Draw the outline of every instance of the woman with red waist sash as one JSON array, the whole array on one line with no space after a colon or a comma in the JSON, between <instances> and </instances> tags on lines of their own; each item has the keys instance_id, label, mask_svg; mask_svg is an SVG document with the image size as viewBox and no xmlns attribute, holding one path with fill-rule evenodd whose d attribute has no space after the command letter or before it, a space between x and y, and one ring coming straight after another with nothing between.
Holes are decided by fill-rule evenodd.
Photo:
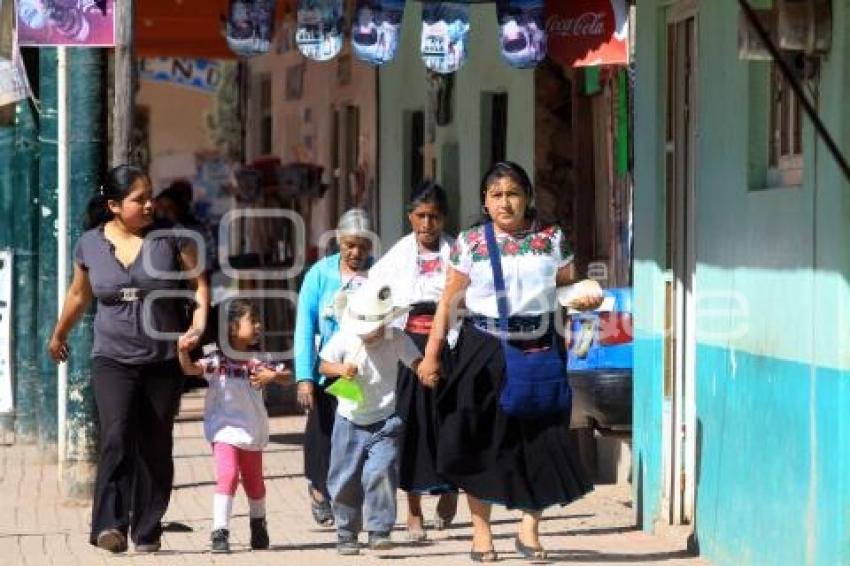
<instances>
[{"instance_id":1,"label":"woman with red waist sash","mask_svg":"<svg viewBox=\"0 0 850 566\"><path fill-rule=\"evenodd\" d=\"M379 280L390 286L394 297L398 297L401 304L411 305L412 309L406 318L398 321L422 351L428 339L437 304L445 286L445 276L453 239L442 232L447 211L447 197L441 186L426 180L413 192L408 208L408 218L413 231L396 243L370 271L369 281ZM405 428L401 439L400 476L400 487L408 493L408 538L413 542L427 539L420 500L422 495L440 495L434 525L438 529L445 528L454 517L457 504L457 491L436 473L436 449L438 438L433 390L423 387L414 372L401 365L398 381L397 400L397 413L405 420Z\"/></svg>"}]
</instances>

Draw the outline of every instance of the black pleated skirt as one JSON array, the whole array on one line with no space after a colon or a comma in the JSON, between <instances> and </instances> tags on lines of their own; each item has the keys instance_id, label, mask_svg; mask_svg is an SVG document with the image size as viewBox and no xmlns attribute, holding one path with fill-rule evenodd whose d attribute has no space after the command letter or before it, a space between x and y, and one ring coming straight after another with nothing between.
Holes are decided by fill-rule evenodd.
<instances>
[{"instance_id":1,"label":"black pleated skirt","mask_svg":"<svg viewBox=\"0 0 850 566\"><path fill-rule=\"evenodd\" d=\"M592 490L592 485L585 477L569 435L569 413L534 420L511 417L501 412L499 398L505 367L500 340L465 321L457 346L451 353L451 368L444 383L437 390L436 409L439 440L437 447L437 470L439 475L451 484L482 500L512 508L535 511L572 502Z\"/></svg>"},{"instance_id":2,"label":"black pleated skirt","mask_svg":"<svg viewBox=\"0 0 850 566\"><path fill-rule=\"evenodd\" d=\"M406 423L400 442L400 488L405 491L420 494L438 494L455 491L453 487L438 475L436 468L437 440L435 390L423 387L412 370L400 363L397 390L397 412ZM422 352L427 342L427 335L407 333Z\"/></svg>"},{"instance_id":3,"label":"black pleated skirt","mask_svg":"<svg viewBox=\"0 0 850 566\"><path fill-rule=\"evenodd\" d=\"M304 456L304 470L305 476L313 488L321 492L327 498L327 479L330 461L331 447L331 440L337 405L337 398L325 392L323 387L317 385L314 389L315 408L309 412L305 428L303 452Z\"/></svg>"}]
</instances>

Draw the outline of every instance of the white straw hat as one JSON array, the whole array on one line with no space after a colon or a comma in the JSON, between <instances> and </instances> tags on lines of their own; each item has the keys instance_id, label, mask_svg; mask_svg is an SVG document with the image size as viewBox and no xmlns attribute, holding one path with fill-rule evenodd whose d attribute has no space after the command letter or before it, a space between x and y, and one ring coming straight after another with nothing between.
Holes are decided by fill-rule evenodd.
<instances>
[{"instance_id":1,"label":"white straw hat","mask_svg":"<svg viewBox=\"0 0 850 566\"><path fill-rule=\"evenodd\" d=\"M411 307L397 305L393 303L391 288L385 285L379 286L367 283L349 296L342 324L344 328L360 336L368 335L391 322L409 311Z\"/></svg>"}]
</instances>

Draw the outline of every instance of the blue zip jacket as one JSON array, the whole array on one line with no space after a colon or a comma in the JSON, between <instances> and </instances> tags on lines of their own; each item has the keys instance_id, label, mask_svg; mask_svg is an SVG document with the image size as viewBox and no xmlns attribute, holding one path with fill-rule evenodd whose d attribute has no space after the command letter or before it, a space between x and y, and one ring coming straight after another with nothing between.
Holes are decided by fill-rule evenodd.
<instances>
[{"instance_id":1,"label":"blue zip jacket","mask_svg":"<svg viewBox=\"0 0 850 566\"><path fill-rule=\"evenodd\" d=\"M321 385L323 378L318 371L318 353L339 328L339 324L334 314L333 307L334 298L342 285L340 273L340 254L336 253L318 261L308 270L301 287L298 300L294 341L295 365L295 381L310 381ZM372 263L372 258L368 258L367 269ZM316 335L320 337L317 345Z\"/></svg>"}]
</instances>

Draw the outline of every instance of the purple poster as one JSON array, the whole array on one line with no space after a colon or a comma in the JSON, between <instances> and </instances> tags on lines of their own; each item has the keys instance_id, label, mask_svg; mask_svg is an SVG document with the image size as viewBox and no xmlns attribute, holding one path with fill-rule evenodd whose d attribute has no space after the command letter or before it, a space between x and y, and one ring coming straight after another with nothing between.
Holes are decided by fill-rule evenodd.
<instances>
[{"instance_id":1,"label":"purple poster","mask_svg":"<svg viewBox=\"0 0 850 566\"><path fill-rule=\"evenodd\" d=\"M114 0L17 0L16 7L18 42L20 46L75 46L110 47L115 45Z\"/></svg>"}]
</instances>

